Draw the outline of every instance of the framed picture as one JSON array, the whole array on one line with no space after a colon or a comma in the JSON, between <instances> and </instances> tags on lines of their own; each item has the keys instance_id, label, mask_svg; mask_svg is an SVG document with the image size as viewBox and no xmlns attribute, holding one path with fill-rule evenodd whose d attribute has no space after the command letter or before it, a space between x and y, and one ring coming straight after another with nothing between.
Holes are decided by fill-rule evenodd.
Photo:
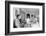
<instances>
[{"instance_id":1,"label":"framed picture","mask_svg":"<svg viewBox=\"0 0 46 36\"><path fill-rule=\"evenodd\" d=\"M38 33L44 33L44 26L45 22L44 24L45 20L44 22L45 18L44 20L45 16L44 18L45 15L45 12L44 3L39 3L41 2L37 3L39 2L35 3L37 2L24 2L12 1L5 1L5 34L8 35L9 34L10 35L23 34L31 34L35 33L33 34Z\"/></svg>"}]
</instances>

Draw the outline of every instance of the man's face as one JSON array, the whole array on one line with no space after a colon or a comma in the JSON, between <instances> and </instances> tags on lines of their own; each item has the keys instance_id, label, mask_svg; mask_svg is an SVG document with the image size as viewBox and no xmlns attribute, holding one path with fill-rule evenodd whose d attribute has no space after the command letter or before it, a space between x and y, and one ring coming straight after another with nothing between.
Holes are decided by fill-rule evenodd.
<instances>
[{"instance_id":1,"label":"man's face","mask_svg":"<svg viewBox=\"0 0 46 36\"><path fill-rule=\"evenodd\" d=\"M18 19L21 19L21 16L19 16Z\"/></svg>"}]
</instances>

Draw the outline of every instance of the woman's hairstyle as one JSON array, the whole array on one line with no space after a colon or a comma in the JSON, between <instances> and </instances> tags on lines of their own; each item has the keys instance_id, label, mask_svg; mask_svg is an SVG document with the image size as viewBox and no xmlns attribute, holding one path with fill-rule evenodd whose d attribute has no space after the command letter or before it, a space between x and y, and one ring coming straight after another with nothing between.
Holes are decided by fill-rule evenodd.
<instances>
[{"instance_id":1,"label":"woman's hairstyle","mask_svg":"<svg viewBox=\"0 0 46 36\"><path fill-rule=\"evenodd\" d=\"M30 14L28 12L27 17L28 18L30 18Z\"/></svg>"}]
</instances>

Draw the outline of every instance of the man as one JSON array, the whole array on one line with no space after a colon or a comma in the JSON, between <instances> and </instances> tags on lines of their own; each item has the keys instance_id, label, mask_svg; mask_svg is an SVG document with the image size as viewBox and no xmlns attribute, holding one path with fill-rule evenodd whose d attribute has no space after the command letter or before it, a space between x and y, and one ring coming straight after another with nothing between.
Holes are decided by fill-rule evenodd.
<instances>
[{"instance_id":1,"label":"man","mask_svg":"<svg viewBox=\"0 0 46 36\"><path fill-rule=\"evenodd\" d=\"M18 25L20 25L19 18L19 13L16 17L15 21L15 25L17 26L17 28L21 27Z\"/></svg>"},{"instance_id":2,"label":"man","mask_svg":"<svg viewBox=\"0 0 46 36\"><path fill-rule=\"evenodd\" d=\"M16 19L15 23L16 21L16 26L20 28L24 27L25 21L22 21L21 17L23 17L19 14L17 14Z\"/></svg>"}]
</instances>

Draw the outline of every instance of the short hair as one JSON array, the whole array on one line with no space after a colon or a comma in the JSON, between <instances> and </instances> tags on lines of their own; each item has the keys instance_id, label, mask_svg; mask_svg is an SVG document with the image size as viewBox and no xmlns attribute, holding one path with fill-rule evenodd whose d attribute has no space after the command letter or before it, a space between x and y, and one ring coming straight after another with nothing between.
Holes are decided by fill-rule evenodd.
<instances>
[{"instance_id":1,"label":"short hair","mask_svg":"<svg viewBox=\"0 0 46 36\"><path fill-rule=\"evenodd\" d=\"M18 15L20 14L16 15L17 19L20 15Z\"/></svg>"},{"instance_id":2,"label":"short hair","mask_svg":"<svg viewBox=\"0 0 46 36\"><path fill-rule=\"evenodd\" d=\"M33 14L30 16L33 17Z\"/></svg>"}]
</instances>

